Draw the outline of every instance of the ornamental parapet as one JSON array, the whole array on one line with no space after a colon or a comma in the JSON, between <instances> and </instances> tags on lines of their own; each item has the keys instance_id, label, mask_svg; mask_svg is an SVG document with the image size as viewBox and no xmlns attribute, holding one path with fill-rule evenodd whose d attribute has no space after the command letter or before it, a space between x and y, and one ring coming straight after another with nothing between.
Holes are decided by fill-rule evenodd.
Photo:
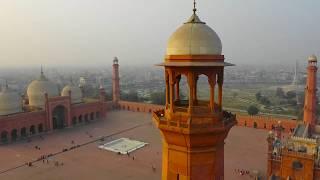
<instances>
[{"instance_id":1,"label":"ornamental parapet","mask_svg":"<svg viewBox=\"0 0 320 180\"><path fill-rule=\"evenodd\" d=\"M291 151L286 148L285 147L282 151L282 156L284 155L297 157L301 157L309 159L314 159L315 157L315 155L308 154L304 152L292 151Z\"/></svg>"},{"instance_id":2,"label":"ornamental parapet","mask_svg":"<svg viewBox=\"0 0 320 180\"><path fill-rule=\"evenodd\" d=\"M292 136L291 139L296 141L300 141L316 144L317 143L316 139L308 138L304 137Z\"/></svg>"},{"instance_id":3,"label":"ornamental parapet","mask_svg":"<svg viewBox=\"0 0 320 180\"><path fill-rule=\"evenodd\" d=\"M196 129L207 128L219 128L232 127L235 123L236 125L236 115L229 112L225 111L222 112L222 117L217 116L217 118L221 119L222 120L216 123L215 123L209 118L202 118L205 120L201 121L197 121L199 120L193 122L190 118L190 116L188 120L184 120L183 118L173 118L177 120L170 120L165 117L165 110L159 110L153 112L153 118L156 122L158 126L176 127L177 128L188 129L192 128ZM200 117L196 117L194 118L198 118Z\"/></svg>"}]
</instances>

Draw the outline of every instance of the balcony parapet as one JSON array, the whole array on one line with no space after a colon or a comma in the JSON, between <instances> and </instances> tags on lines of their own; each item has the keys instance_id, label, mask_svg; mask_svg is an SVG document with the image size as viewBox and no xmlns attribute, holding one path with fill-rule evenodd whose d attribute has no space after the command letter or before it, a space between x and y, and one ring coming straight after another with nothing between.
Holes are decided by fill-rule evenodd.
<instances>
[{"instance_id":1,"label":"balcony parapet","mask_svg":"<svg viewBox=\"0 0 320 180\"><path fill-rule=\"evenodd\" d=\"M188 121L182 119L184 118L174 118L177 120L172 121L167 119L165 116L165 110L159 110L153 112L153 118L156 122L158 126L164 126L176 128L189 129L193 129L212 128L221 128L232 127L236 122L236 115L233 114L229 112L225 111L222 112L222 121L216 122L218 123L211 122L207 120L198 122L199 123L191 122L190 124L190 116Z\"/></svg>"}]
</instances>

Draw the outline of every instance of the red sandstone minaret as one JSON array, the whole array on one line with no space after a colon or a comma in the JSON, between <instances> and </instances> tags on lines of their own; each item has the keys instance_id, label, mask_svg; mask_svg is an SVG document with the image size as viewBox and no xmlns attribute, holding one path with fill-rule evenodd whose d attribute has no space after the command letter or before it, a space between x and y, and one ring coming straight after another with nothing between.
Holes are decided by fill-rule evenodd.
<instances>
[{"instance_id":1,"label":"red sandstone minaret","mask_svg":"<svg viewBox=\"0 0 320 180\"><path fill-rule=\"evenodd\" d=\"M113 66L112 83L113 97L113 101L116 105L119 102L120 98L120 89L119 80L120 82L119 73L119 68L118 59L116 56L113 61Z\"/></svg>"},{"instance_id":2,"label":"red sandstone minaret","mask_svg":"<svg viewBox=\"0 0 320 180\"><path fill-rule=\"evenodd\" d=\"M304 119L303 117L304 122L311 125L311 127L314 127L316 124L316 108L317 98L316 94L317 88L317 60L316 56L313 55L308 58L307 76L305 92L304 114Z\"/></svg>"},{"instance_id":3,"label":"red sandstone minaret","mask_svg":"<svg viewBox=\"0 0 320 180\"><path fill-rule=\"evenodd\" d=\"M162 180L224 180L224 143L229 131L236 124L236 116L223 110L222 101L224 72L224 68L233 64L225 62L225 58L222 54L222 44L220 39L214 30L200 20L196 12L195 2L193 12L189 20L180 27L173 33L168 42L166 55L164 62L158 65L164 67L166 96L166 107L162 110L154 111L153 116L154 121L161 133L163 146L162 147ZM210 97L202 98L196 93L200 90L197 85L200 78L206 79L210 88L208 90ZM186 86L181 86L181 78L185 78L186 82ZM180 92L188 92L187 97L182 97ZM216 100L215 93L218 95Z\"/></svg>"}]
</instances>

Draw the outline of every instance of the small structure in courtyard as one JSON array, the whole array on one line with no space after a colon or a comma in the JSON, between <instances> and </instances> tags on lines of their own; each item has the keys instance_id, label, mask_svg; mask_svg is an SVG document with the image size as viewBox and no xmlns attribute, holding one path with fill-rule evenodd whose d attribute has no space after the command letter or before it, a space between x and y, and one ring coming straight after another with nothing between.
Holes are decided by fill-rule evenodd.
<instances>
[{"instance_id":1,"label":"small structure in courtyard","mask_svg":"<svg viewBox=\"0 0 320 180\"><path fill-rule=\"evenodd\" d=\"M104 149L110 151L122 154L128 154L138 149L142 148L148 144L148 143L143 142L135 140L133 140L126 138L122 138L115 140L99 146L100 149Z\"/></svg>"}]
</instances>

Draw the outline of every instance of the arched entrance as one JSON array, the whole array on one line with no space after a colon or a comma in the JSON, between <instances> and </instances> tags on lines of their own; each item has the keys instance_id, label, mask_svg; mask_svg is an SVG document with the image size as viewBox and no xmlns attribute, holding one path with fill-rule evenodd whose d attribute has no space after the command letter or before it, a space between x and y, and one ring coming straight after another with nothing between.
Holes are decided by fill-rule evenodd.
<instances>
[{"instance_id":1,"label":"arched entrance","mask_svg":"<svg viewBox=\"0 0 320 180\"><path fill-rule=\"evenodd\" d=\"M256 126L258 126L256 122L254 122L253 127L256 128L258 127Z\"/></svg>"},{"instance_id":2,"label":"arched entrance","mask_svg":"<svg viewBox=\"0 0 320 180\"><path fill-rule=\"evenodd\" d=\"M35 126L33 124L30 128L30 134L32 135L36 134Z\"/></svg>"},{"instance_id":3,"label":"arched entrance","mask_svg":"<svg viewBox=\"0 0 320 180\"><path fill-rule=\"evenodd\" d=\"M66 116L66 109L65 107L60 105L61 106L58 106L53 109L52 116L53 129L62 129L64 127Z\"/></svg>"},{"instance_id":4,"label":"arched entrance","mask_svg":"<svg viewBox=\"0 0 320 180\"><path fill-rule=\"evenodd\" d=\"M11 135L12 141L16 141L18 137L17 133L17 129L13 129L11 132Z\"/></svg>"},{"instance_id":5,"label":"arched entrance","mask_svg":"<svg viewBox=\"0 0 320 180\"><path fill-rule=\"evenodd\" d=\"M7 143L8 141L8 132L7 131L3 131L2 133L1 131L1 142L3 143Z\"/></svg>"}]
</instances>

